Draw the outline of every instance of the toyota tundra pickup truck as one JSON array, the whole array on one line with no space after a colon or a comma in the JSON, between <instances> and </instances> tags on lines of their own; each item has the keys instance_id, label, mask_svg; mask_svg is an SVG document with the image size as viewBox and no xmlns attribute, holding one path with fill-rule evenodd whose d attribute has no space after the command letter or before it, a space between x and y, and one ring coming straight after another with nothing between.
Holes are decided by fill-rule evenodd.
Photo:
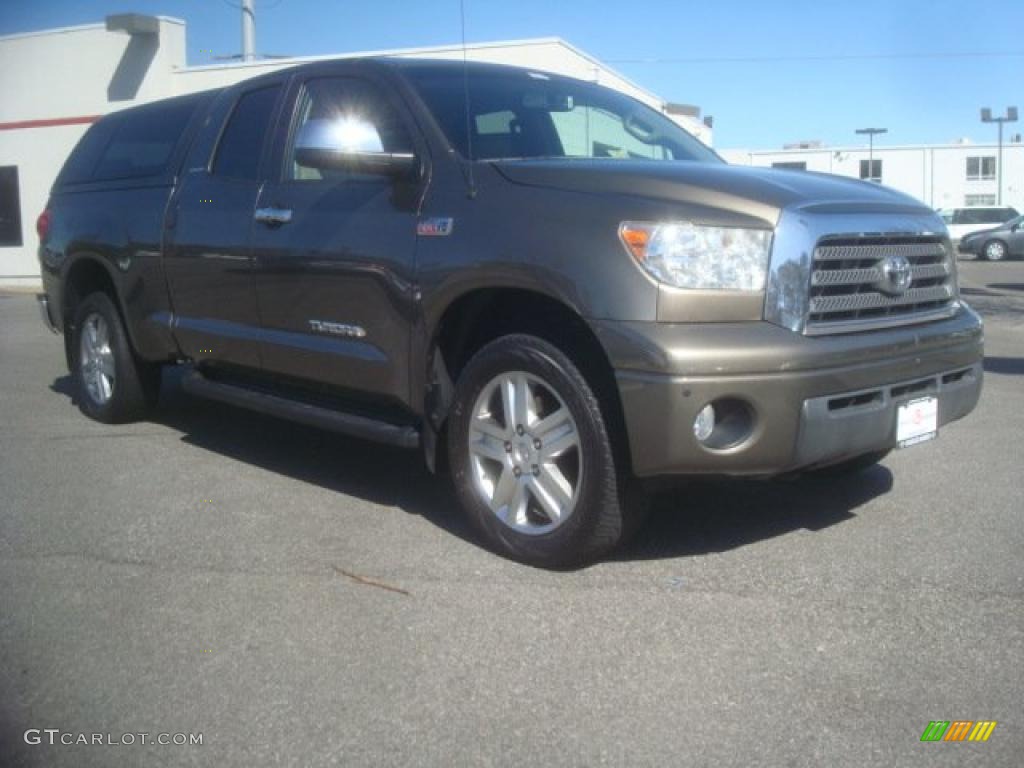
<instances>
[{"instance_id":1,"label":"toyota tundra pickup truck","mask_svg":"<svg viewBox=\"0 0 1024 768\"><path fill-rule=\"evenodd\" d=\"M503 555L544 567L574 566L599 559L636 527L649 486L692 475L770 476L825 468L851 470L876 462L891 449L923 442L976 407L982 384L983 323L959 297L954 254L942 219L920 202L878 185L812 173L731 167L669 118L619 92L540 71L461 62L367 59L312 63L223 88L111 113L90 128L66 162L38 221L44 322L62 335L83 413L108 424L142 418L158 399L162 365L184 365L183 386L193 394L424 453L429 468L446 467L459 501L486 544Z\"/></svg>"}]
</instances>

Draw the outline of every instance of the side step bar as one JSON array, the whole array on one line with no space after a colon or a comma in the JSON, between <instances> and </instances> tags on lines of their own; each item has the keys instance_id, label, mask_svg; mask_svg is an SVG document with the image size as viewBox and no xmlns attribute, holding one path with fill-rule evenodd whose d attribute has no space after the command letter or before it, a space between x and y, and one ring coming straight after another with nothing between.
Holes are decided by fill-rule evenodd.
<instances>
[{"instance_id":1,"label":"side step bar","mask_svg":"<svg viewBox=\"0 0 1024 768\"><path fill-rule=\"evenodd\" d=\"M415 427L398 425L358 415L350 414L289 399L230 384L210 380L194 369L183 377L182 384L184 390L194 395L234 405L300 423L372 441L409 449L419 448L420 443L420 432Z\"/></svg>"}]
</instances>

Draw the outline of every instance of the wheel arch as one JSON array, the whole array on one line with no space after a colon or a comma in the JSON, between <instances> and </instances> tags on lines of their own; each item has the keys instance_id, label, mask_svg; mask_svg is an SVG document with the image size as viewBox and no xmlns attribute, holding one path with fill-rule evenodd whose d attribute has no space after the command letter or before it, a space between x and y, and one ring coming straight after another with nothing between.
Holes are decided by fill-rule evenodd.
<instances>
[{"instance_id":1,"label":"wheel arch","mask_svg":"<svg viewBox=\"0 0 1024 768\"><path fill-rule=\"evenodd\" d=\"M125 319L125 312L118 288L116 279L107 261L98 254L88 251L80 251L69 256L62 280L61 313L66 356L70 367L71 357L70 345L74 330L74 320L78 305L87 296L94 292L101 291L107 294L116 308L123 326L134 350L135 340L132 330Z\"/></svg>"},{"instance_id":2,"label":"wheel arch","mask_svg":"<svg viewBox=\"0 0 1024 768\"><path fill-rule=\"evenodd\" d=\"M566 354L580 371L597 396L611 441L617 465L625 472L632 472L623 410L613 368L605 349L582 315L566 301L534 288L511 287L472 288L452 299L440 314L429 335L424 374L424 448L428 465L433 469L436 464L437 446L445 437L448 414L454 394L454 384L463 368L475 352L494 339L514 333L527 333L552 343Z\"/></svg>"}]
</instances>

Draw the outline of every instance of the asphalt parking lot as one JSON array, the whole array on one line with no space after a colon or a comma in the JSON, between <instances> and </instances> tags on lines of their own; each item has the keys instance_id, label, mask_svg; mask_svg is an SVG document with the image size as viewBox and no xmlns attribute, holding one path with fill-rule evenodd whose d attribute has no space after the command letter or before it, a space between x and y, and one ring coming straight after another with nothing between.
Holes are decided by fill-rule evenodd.
<instances>
[{"instance_id":1,"label":"asphalt parking lot","mask_svg":"<svg viewBox=\"0 0 1024 768\"><path fill-rule=\"evenodd\" d=\"M72 403L60 342L43 328L31 296L0 294L0 765L60 766L185 765L238 766L417 765L1018 766L1024 751L1024 461L1024 263L960 263L965 295L987 317L986 385L975 414L943 430L937 441L892 454L880 467L840 480L698 482L658 499L652 520L632 545L612 560L572 573L548 573L501 560L475 545L444 482L428 475L417 454L382 448L189 398L170 375L157 415L151 422L110 428L86 420ZM202 733L203 745L26 745L25 730L49 728L72 734ZM998 720L988 743L920 743L923 729L934 720Z\"/></svg>"}]
</instances>

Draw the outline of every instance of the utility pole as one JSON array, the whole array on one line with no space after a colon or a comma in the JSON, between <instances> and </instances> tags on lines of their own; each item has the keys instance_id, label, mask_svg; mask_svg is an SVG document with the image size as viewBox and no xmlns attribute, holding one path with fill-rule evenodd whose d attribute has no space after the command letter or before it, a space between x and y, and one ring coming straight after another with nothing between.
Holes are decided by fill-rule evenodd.
<instances>
[{"instance_id":1,"label":"utility pole","mask_svg":"<svg viewBox=\"0 0 1024 768\"><path fill-rule=\"evenodd\" d=\"M1007 114L1000 117L992 118L991 108L981 108L981 119L983 123L998 123L998 148L997 171L997 204L1002 206L1003 148L1003 124L1006 122L1016 122L1018 119L1018 111L1016 106L1007 107Z\"/></svg>"},{"instance_id":2,"label":"utility pole","mask_svg":"<svg viewBox=\"0 0 1024 768\"><path fill-rule=\"evenodd\" d=\"M873 166L873 140L875 135L888 133L886 128L863 128L861 129L856 129L854 133L863 135L865 134L869 136L869 163L867 177L869 181L874 179Z\"/></svg>"},{"instance_id":3,"label":"utility pole","mask_svg":"<svg viewBox=\"0 0 1024 768\"><path fill-rule=\"evenodd\" d=\"M255 0L241 0L242 24L242 61L252 61L256 59L255 48Z\"/></svg>"}]
</instances>

